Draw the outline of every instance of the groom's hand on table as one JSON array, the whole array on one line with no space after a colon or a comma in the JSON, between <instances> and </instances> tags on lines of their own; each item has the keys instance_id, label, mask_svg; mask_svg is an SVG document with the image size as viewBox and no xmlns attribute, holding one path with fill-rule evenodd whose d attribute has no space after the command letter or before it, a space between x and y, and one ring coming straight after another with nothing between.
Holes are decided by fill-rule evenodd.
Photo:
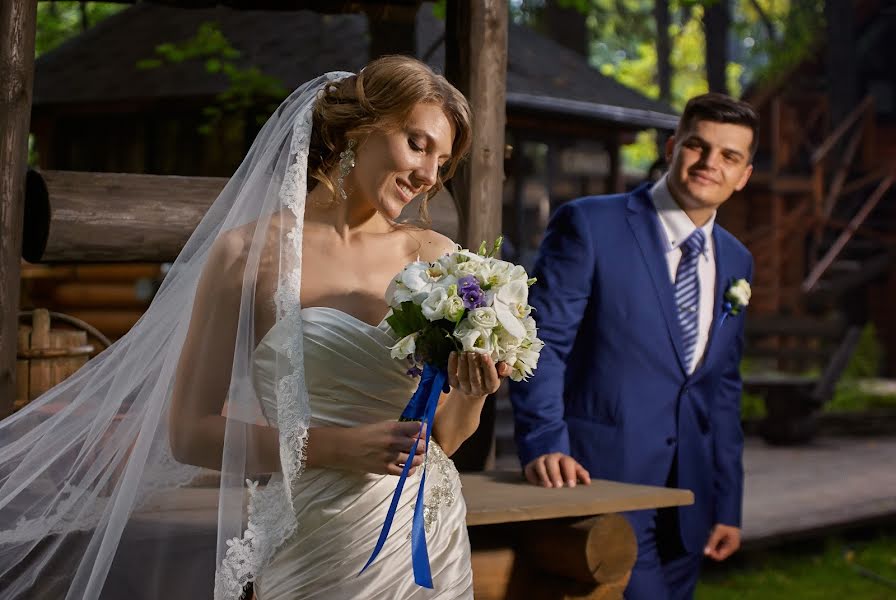
<instances>
[{"instance_id":1,"label":"groom's hand on table","mask_svg":"<svg viewBox=\"0 0 896 600\"><path fill-rule=\"evenodd\" d=\"M573 458L562 453L553 453L543 455L535 459L525 466L524 473L527 480L532 484L550 488L575 487L578 482L587 485L591 482L589 472Z\"/></svg>"},{"instance_id":2,"label":"groom's hand on table","mask_svg":"<svg viewBox=\"0 0 896 600\"><path fill-rule=\"evenodd\" d=\"M741 530L736 527L720 524L716 524L711 534L704 550L704 554L716 561L723 561L739 549L741 542Z\"/></svg>"}]
</instances>

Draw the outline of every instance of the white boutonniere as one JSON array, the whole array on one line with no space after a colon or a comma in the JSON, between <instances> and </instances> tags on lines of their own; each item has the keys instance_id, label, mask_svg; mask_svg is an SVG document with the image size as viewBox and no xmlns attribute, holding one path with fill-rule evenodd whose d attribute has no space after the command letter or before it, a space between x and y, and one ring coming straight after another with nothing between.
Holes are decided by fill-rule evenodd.
<instances>
[{"instance_id":1,"label":"white boutonniere","mask_svg":"<svg viewBox=\"0 0 896 600\"><path fill-rule=\"evenodd\" d=\"M741 311L748 306L751 296L751 287L748 281L744 279L738 279L733 281L724 295L725 300L724 311L732 316L736 316Z\"/></svg>"}]
</instances>

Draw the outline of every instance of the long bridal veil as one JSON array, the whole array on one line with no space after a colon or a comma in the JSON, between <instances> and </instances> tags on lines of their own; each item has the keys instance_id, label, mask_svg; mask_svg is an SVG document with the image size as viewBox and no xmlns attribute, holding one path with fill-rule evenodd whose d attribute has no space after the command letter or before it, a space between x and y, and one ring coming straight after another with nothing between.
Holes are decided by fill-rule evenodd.
<instances>
[{"instance_id":1,"label":"long bridal veil","mask_svg":"<svg viewBox=\"0 0 896 600\"><path fill-rule=\"evenodd\" d=\"M206 214L167 275L150 309L129 333L73 376L0 423L0 595L4 598L207 598L237 598L296 525L292 507L293 485L300 474L310 412L304 382L299 291L308 152L315 100L327 86L351 73L330 73L304 84L288 97L264 126L241 165ZM275 373L278 430L273 432L280 467L272 474L257 466L273 431L252 385L252 355L258 340L276 321L287 319L292 336ZM199 467L176 461L170 433L188 419L204 419L209 435L188 442L212 446L203 450L221 461ZM211 417L172 410L174 394L221 406Z\"/></svg>"}]
</instances>

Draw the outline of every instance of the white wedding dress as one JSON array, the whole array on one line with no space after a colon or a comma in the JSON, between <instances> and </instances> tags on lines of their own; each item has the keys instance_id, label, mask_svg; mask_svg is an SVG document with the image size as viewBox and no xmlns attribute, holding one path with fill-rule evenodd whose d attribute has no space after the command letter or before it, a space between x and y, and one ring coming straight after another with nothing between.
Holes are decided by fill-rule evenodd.
<instances>
[{"instance_id":1,"label":"white wedding dress","mask_svg":"<svg viewBox=\"0 0 896 600\"><path fill-rule=\"evenodd\" d=\"M429 451L424 516L434 590L416 586L412 575L410 530L421 470L407 480L388 539L376 560L363 574L359 574L375 545L399 477L322 469L307 469L298 481L299 492L294 502L298 524L296 532L281 545L255 582L257 600L327 599L388 600L411 598L473 598L469 542L465 522L466 510L455 465L432 440ZM385 321L376 327L334 308L314 307L302 309L306 385L309 394L312 426L353 426L398 418L419 381L406 375L401 363L391 358L388 347L396 343ZM254 352L253 373L256 390L271 423L276 425L275 366L293 332L283 325L289 320L281 320L265 335Z\"/></svg>"}]
</instances>

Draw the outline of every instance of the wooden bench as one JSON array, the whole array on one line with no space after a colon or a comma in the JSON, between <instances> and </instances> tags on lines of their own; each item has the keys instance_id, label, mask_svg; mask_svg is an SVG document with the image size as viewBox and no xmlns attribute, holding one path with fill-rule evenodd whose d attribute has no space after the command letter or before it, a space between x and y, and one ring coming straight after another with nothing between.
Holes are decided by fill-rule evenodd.
<instances>
[{"instance_id":1,"label":"wooden bench","mask_svg":"<svg viewBox=\"0 0 896 600\"><path fill-rule=\"evenodd\" d=\"M791 372L764 371L756 374L748 374L743 377L744 391L762 395L766 408L766 415L758 429L765 440L774 444L804 443L813 438L817 430L817 415L823 405L832 399L839 379L850 360L861 336L862 327L837 318L824 320L808 317L772 316L747 319L745 355L750 358L768 360L778 365L788 365ZM818 374L803 374L815 370Z\"/></svg>"}]
</instances>

